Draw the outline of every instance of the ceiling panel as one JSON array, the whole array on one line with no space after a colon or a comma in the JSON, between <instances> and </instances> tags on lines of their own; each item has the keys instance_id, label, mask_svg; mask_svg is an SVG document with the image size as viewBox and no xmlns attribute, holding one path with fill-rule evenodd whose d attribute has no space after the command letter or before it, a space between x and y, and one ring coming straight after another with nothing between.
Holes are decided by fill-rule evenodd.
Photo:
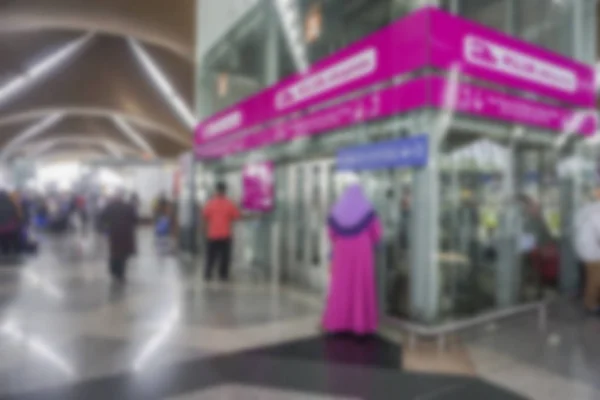
<instances>
[{"instance_id":1,"label":"ceiling panel","mask_svg":"<svg viewBox=\"0 0 600 400\"><path fill-rule=\"evenodd\" d=\"M168 102L159 92L147 75L124 39L109 37L97 37L86 48L65 66L53 72L24 92L15 96L11 101L0 105L0 118L16 114L38 110L83 108L123 114L163 126L168 127L183 137L189 137L191 131L181 123L170 107Z\"/></svg>"},{"instance_id":2,"label":"ceiling panel","mask_svg":"<svg viewBox=\"0 0 600 400\"><path fill-rule=\"evenodd\" d=\"M45 29L65 29L79 31L94 31L122 36L133 36L148 42L157 44L177 53L183 57L193 59L194 49L195 15L195 0L74 0L17 0L19 1L0 2L0 32L40 30Z\"/></svg>"}]
</instances>

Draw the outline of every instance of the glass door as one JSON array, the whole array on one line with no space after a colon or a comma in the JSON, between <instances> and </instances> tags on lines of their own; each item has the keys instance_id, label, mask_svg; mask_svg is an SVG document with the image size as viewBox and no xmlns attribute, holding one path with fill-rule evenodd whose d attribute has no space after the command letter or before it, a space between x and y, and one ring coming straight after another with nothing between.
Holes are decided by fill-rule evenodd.
<instances>
[{"instance_id":1,"label":"glass door","mask_svg":"<svg viewBox=\"0 0 600 400\"><path fill-rule=\"evenodd\" d=\"M332 160L321 160L319 161L301 162L289 166L289 178L292 183L287 186L290 190L287 202L290 206L287 213L290 217L289 234L285 242L290 244L287 258L289 262L285 274L288 281L299 286L322 293L326 292L328 275L330 246L326 226L327 217L331 202Z\"/></svg>"},{"instance_id":2,"label":"glass door","mask_svg":"<svg viewBox=\"0 0 600 400\"><path fill-rule=\"evenodd\" d=\"M450 136L454 141L449 140L441 160L440 179L440 210L438 264L441 279L440 308L440 318L451 318L470 315L496 307L496 302L509 303L514 301L514 286L520 262L515 248L518 238L518 229L513 191L511 152L507 145L478 137L464 138Z\"/></svg>"}]
</instances>

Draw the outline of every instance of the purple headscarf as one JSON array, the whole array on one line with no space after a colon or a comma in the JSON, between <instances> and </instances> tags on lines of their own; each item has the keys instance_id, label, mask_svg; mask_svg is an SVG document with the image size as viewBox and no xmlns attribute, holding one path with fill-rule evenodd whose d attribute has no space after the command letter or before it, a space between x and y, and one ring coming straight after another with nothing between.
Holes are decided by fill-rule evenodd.
<instances>
[{"instance_id":1,"label":"purple headscarf","mask_svg":"<svg viewBox=\"0 0 600 400\"><path fill-rule=\"evenodd\" d=\"M357 184L353 184L347 188L340 198L332 208L329 217L329 224L344 229L352 230L363 227L361 226L370 221L370 217L374 216L374 210L370 202L367 198L361 186Z\"/></svg>"}]
</instances>

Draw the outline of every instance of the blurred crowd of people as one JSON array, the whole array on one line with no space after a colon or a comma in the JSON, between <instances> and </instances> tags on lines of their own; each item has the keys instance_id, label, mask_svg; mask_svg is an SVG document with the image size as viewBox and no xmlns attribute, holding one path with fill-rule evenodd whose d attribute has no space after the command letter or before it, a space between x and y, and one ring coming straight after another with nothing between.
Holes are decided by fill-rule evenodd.
<instances>
[{"instance_id":1,"label":"blurred crowd of people","mask_svg":"<svg viewBox=\"0 0 600 400\"><path fill-rule=\"evenodd\" d=\"M28 252L34 252L37 248L34 232L46 232L52 234L80 233L84 234L93 228L97 232L105 231L102 215L104 210L112 200L113 196L109 195L87 194L72 192L59 192L37 193L30 191L10 191L0 188L0 256L16 256ZM136 213L139 207L139 198L133 193L128 195L128 200Z\"/></svg>"},{"instance_id":2,"label":"blurred crowd of people","mask_svg":"<svg viewBox=\"0 0 600 400\"><path fill-rule=\"evenodd\" d=\"M0 187L0 258L16 258L29 253L36 253L38 246L37 238L42 234L57 236L67 235L74 240L83 241L86 237L99 240L108 244L108 270L116 282L125 281L127 260L137 253L136 229L140 221L140 199L137 194L120 189L109 194L97 193L84 193L61 191L49 191L45 193L38 193L31 191L11 191ZM173 238L176 232L176 205L165 194L161 194L153 202L151 212L145 222L153 223L157 252L164 254L173 251L175 247Z\"/></svg>"}]
</instances>

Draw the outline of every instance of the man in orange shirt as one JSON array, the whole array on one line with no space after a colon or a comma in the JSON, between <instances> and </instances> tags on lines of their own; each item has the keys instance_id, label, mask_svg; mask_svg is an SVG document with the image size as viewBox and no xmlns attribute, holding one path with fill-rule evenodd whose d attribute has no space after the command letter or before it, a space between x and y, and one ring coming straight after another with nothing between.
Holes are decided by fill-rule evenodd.
<instances>
[{"instance_id":1,"label":"man in orange shirt","mask_svg":"<svg viewBox=\"0 0 600 400\"><path fill-rule=\"evenodd\" d=\"M232 224L241 217L241 213L232 201L227 198L226 193L226 185L221 182L216 185L216 194L205 206L203 212L203 217L206 222L208 243L207 255L205 269L205 278L208 282L212 277L212 271L214 263L218 259L220 264L219 273L221 280L226 281L229 277L229 266L231 257L232 239Z\"/></svg>"}]
</instances>

